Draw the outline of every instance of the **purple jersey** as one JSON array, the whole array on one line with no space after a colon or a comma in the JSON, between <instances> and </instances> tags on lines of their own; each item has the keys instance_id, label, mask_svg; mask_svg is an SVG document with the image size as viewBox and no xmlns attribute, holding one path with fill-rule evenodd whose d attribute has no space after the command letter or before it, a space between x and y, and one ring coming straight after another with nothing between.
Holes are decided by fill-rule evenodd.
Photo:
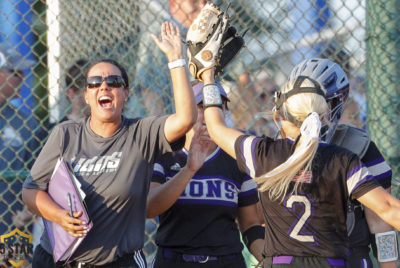
<instances>
[{"instance_id":1,"label":"purple jersey","mask_svg":"<svg viewBox=\"0 0 400 268\"><path fill-rule=\"evenodd\" d=\"M192 254L211 255L216 256L242 252L243 247L240 238L240 234L235 220L238 214L238 207L248 206L258 202L258 195L255 182L238 168L235 160L218 147L212 154L208 156L204 164L197 172L187 185L185 190L171 208L159 216L160 223L156 237L157 245L166 248L171 248L177 252ZM152 182L164 183L173 177L180 169L186 165L188 154L185 149L178 152L165 154L155 165Z\"/></svg>"}]
</instances>

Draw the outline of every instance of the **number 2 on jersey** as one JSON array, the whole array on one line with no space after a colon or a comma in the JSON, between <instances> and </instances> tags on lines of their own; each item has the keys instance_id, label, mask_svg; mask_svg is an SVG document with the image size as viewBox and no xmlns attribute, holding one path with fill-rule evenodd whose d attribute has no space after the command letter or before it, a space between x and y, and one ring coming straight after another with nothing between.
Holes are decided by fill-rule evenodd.
<instances>
[{"instance_id":1,"label":"number 2 on jersey","mask_svg":"<svg viewBox=\"0 0 400 268\"><path fill-rule=\"evenodd\" d=\"M312 215L311 210L312 212L312 204L309 199L305 196L301 195L292 195L286 200L285 205L290 211L294 211L294 206L296 203L302 205L304 208L303 214L301 216L295 224L292 230L289 235L292 238L302 242L315 242L315 239L313 235L308 235L300 234L301 231L304 226L310 218Z\"/></svg>"}]
</instances>

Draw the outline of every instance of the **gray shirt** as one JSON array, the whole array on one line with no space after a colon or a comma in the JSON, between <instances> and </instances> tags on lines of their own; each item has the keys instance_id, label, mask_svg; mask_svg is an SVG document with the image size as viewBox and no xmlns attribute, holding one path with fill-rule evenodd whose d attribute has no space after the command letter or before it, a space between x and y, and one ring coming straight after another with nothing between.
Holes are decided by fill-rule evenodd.
<instances>
[{"instance_id":1,"label":"gray shirt","mask_svg":"<svg viewBox=\"0 0 400 268\"><path fill-rule=\"evenodd\" d=\"M67 121L55 127L32 169L24 184L24 188L47 190L48 183L57 160L61 156L70 161L86 195L86 200L89 215L93 222L93 227L70 260L99 265L111 262L127 253L131 253L143 247L146 200L155 159L164 153L183 148L184 138L170 145L164 136L164 126L167 116L139 119L123 119L121 126L111 137L103 138L97 135L90 129L88 117L77 121ZM48 253L52 252L46 232L41 239L41 245Z\"/></svg>"}]
</instances>

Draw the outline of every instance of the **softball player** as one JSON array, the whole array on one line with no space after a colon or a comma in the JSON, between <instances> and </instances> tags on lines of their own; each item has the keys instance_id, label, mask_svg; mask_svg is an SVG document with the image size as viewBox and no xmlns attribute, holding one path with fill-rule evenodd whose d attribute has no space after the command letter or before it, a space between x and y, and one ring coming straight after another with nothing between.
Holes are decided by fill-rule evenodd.
<instances>
[{"instance_id":1,"label":"softball player","mask_svg":"<svg viewBox=\"0 0 400 268\"><path fill-rule=\"evenodd\" d=\"M365 131L346 124L338 124L345 106L349 93L350 88L348 78L344 70L336 63L328 59L314 58L313 59L305 60L296 66L290 74L290 80L300 76L308 76L319 82L326 90L326 99L329 103L331 127L327 132L325 139L329 142L343 147L358 155L361 160L366 166L376 182L380 185L389 193L391 192L391 184L392 172L390 167L386 162L376 145ZM347 267L355 268L359 267L361 268L372 267L372 263L369 256L369 245L371 242L374 255L381 264L385 263L386 267L397 267L397 237L392 227L384 222L367 208L364 208L358 201L349 203L349 211L347 219L348 231L350 242L350 253L347 263ZM388 239L383 243L384 240L380 239L384 234ZM376 244L376 237L380 243Z\"/></svg>"},{"instance_id":2,"label":"softball player","mask_svg":"<svg viewBox=\"0 0 400 268\"><path fill-rule=\"evenodd\" d=\"M220 147L237 160L240 169L247 172L258 183L266 226L264 254L266 258L263 263L264 267L345 267L348 250L348 240L346 222L347 200L357 200L375 212L387 222L400 229L400 201L389 194L375 182L365 166L360 161L357 155L341 147L320 142L319 137L323 117L329 111L325 98L325 90L314 80L308 77L302 76L290 81L276 94L275 107L275 118L280 121L283 139L276 140L266 137L247 136L236 130L226 127L222 119L221 100L216 93L213 70L204 72L202 77L205 84L203 89L205 112L205 119L210 136Z\"/></svg>"},{"instance_id":3,"label":"softball player","mask_svg":"<svg viewBox=\"0 0 400 268\"><path fill-rule=\"evenodd\" d=\"M158 248L153 267L172 268L179 267L184 268L201 267L232 268L230 267L245 268L246 264L242 255L243 246L241 242L239 228L242 233L244 241L254 255L261 259L264 231L257 216L256 205L258 198L255 182L248 176L239 170L235 160L223 151L214 143L209 138L205 127L202 106L202 91L203 83L194 86L195 98L198 105L198 118L195 127L186 134L186 143L182 151L166 154L156 163L149 193L147 212L148 217L153 217L159 215L160 224L157 231L156 240ZM224 99L224 110L228 101L227 95L223 88L218 84L219 92ZM236 222L237 218L239 229Z\"/></svg>"}]
</instances>

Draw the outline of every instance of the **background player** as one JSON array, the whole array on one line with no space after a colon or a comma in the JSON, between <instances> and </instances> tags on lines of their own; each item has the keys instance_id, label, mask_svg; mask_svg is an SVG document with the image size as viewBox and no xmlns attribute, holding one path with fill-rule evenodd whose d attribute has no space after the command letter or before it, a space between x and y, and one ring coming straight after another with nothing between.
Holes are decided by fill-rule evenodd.
<instances>
[{"instance_id":1,"label":"background player","mask_svg":"<svg viewBox=\"0 0 400 268\"><path fill-rule=\"evenodd\" d=\"M203 83L198 83L194 88L195 99L198 106L198 116L197 123L186 135L185 147L181 151L166 154L156 163L148 197L147 216L152 217L159 215L160 223L156 236L156 241L158 249L153 268L198 267L200 262L202 267L246 267L242 254L243 245L240 240L240 234L235 220L238 219L239 228L243 235L244 240L250 251L258 260L262 259L261 253L264 245L264 230L257 216L256 205L258 198L255 182L246 174L239 171L236 161L219 148L209 137L205 126L202 105L202 91ZM218 84L219 92L223 98L223 109L226 113L228 97L224 89Z\"/></svg>"}]
</instances>

